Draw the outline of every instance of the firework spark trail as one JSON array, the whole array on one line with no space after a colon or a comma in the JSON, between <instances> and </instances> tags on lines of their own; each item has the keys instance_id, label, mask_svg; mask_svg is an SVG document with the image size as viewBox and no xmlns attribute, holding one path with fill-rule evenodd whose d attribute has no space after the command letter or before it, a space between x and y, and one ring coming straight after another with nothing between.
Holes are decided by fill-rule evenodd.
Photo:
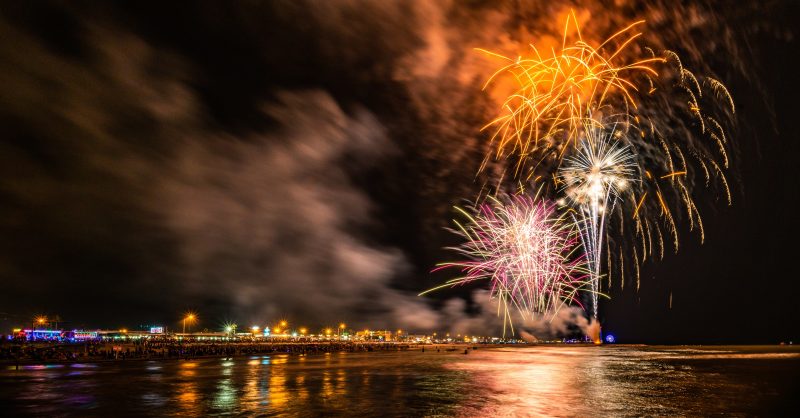
<instances>
[{"instance_id":1,"label":"firework spark trail","mask_svg":"<svg viewBox=\"0 0 800 418\"><path fill-rule=\"evenodd\" d=\"M638 167L629 146L614 138L617 132L613 128L609 131L587 119L584 124L584 136L580 143L576 154L566 158L559 171L559 175L565 192L571 204L577 207L576 222L580 227L580 235L587 254L589 269L591 273L590 282L593 317L597 319L597 297L599 289L601 258L605 228L606 214L612 211L620 195L635 177Z\"/></svg>"},{"instance_id":2,"label":"firework spark trail","mask_svg":"<svg viewBox=\"0 0 800 418\"><path fill-rule=\"evenodd\" d=\"M467 220L466 224L455 221L458 230L453 230L466 241L461 246L450 248L466 259L462 261L440 263L434 271L446 268L458 268L463 275L425 292L485 280L490 281L492 296L498 300L498 314L504 317L504 336L507 324L513 330L511 308L515 309L523 320L531 318L534 314L555 315L560 308L573 302L581 289L587 284L588 272L585 266L586 259L579 251L579 238L576 226L564 215L557 215L555 204L524 196L514 196L507 205L494 198L476 207L473 214L461 208L456 208Z\"/></svg>"}]
</instances>

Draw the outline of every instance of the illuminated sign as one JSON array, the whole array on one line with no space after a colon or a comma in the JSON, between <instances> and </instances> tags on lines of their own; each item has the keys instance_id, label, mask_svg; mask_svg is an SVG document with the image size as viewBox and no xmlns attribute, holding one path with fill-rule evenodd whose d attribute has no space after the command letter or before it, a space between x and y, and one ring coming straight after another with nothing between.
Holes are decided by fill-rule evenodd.
<instances>
[{"instance_id":1,"label":"illuminated sign","mask_svg":"<svg viewBox=\"0 0 800 418\"><path fill-rule=\"evenodd\" d=\"M43 340L41 339L49 340L60 339L62 336L62 330L46 330L38 329L34 330L26 329L22 331L28 340Z\"/></svg>"},{"instance_id":2,"label":"illuminated sign","mask_svg":"<svg viewBox=\"0 0 800 418\"><path fill-rule=\"evenodd\" d=\"M159 326L160 327L151 327L150 329L150 333L153 334L163 334L164 332L164 328Z\"/></svg>"},{"instance_id":3,"label":"illuminated sign","mask_svg":"<svg viewBox=\"0 0 800 418\"><path fill-rule=\"evenodd\" d=\"M73 332L73 338L77 340L94 339L98 338L98 332L96 331L86 331L76 330L74 331Z\"/></svg>"}]
</instances>

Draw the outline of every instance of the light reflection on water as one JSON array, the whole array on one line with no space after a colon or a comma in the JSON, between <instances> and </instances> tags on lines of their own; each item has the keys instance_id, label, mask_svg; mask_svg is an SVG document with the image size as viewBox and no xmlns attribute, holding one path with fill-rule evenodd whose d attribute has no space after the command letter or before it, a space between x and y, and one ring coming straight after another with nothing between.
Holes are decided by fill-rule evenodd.
<instances>
[{"instance_id":1,"label":"light reflection on water","mask_svg":"<svg viewBox=\"0 0 800 418\"><path fill-rule=\"evenodd\" d=\"M469 356L454 352L331 353L326 355L280 355L183 361L145 361L8 368L0 369L0 405L5 416L30 415L109 416L195 416L229 414L239 415L336 416L623 416L739 414L767 415L796 410L800 401L794 399L800 378L800 352L796 348L768 347L622 347L549 346L470 350Z\"/></svg>"},{"instance_id":2,"label":"light reflection on water","mask_svg":"<svg viewBox=\"0 0 800 418\"><path fill-rule=\"evenodd\" d=\"M178 378L179 380L175 396L178 402L183 415L192 416L196 416L200 414L198 399L199 399L197 372L198 362L194 361L179 362Z\"/></svg>"}]
</instances>

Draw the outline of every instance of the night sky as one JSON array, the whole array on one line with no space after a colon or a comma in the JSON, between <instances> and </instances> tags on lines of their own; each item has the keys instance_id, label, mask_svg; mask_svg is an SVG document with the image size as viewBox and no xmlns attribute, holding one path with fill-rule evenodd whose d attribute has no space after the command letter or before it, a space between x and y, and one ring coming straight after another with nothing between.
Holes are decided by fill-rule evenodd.
<instances>
[{"instance_id":1,"label":"night sky","mask_svg":"<svg viewBox=\"0 0 800 418\"><path fill-rule=\"evenodd\" d=\"M800 339L797 290L798 125L798 1L766 1L753 4L616 1L587 2L517 1L333 1L161 2L1 2L0 11L0 246L0 332L40 314L57 315L71 327L129 327L155 323L173 326L187 309L199 312L202 327L215 329L227 320L250 326L284 318L316 328L332 324L498 334L498 323L483 286L444 291L425 298L415 296L451 276L429 271L450 254L441 248L458 242L446 229L454 215L452 207L477 196L485 179L476 175L489 139L478 131L495 109L491 96L480 89L492 66L472 49L523 43L554 30L553 22L571 8L591 19L586 28L608 35L611 29L640 18L648 20L645 41L679 52L685 63L713 75L727 85L737 105L731 171L732 207L715 192L698 201L705 220L705 244L682 225L680 252L643 265L638 293L633 282L613 288L599 310L605 328L623 342L708 343L773 343Z\"/></svg>"}]
</instances>

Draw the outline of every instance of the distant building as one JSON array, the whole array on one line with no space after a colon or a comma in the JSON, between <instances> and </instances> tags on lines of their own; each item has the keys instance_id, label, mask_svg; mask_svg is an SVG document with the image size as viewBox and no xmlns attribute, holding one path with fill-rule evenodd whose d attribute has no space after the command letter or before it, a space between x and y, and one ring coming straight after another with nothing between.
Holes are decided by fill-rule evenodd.
<instances>
[{"instance_id":1,"label":"distant building","mask_svg":"<svg viewBox=\"0 0 800 418\"><path fill-rule=\"evenodd\" d=\"M408 335L404 335L402 339L409 342L424 343L430 343L431 341L431 336L418 334L406 334Z\"/></svg>"},{"instance_id":2,"label":"distant building","mask_svg":"<svg viewBox=\"0 0 800 418\"><path fill-rule=\"evenodd\" d=\"M356 332L356 340L371 341L393 341L392 336L392 332L387 330L379 330L375 331L369 330L365 330Z\"/></svg>"},{"instance_id":3,"label":"distant building","mask_svg":"<svg viewBox=\"0 0 800 418\"><path fill-rule=\"evenodd\" d=\"M30 341L53 341L60 340L64 339L64 331L60 330L42 329L25 329L20 331L19 336L24 338Z\"/></svg>"}]
</instances>

